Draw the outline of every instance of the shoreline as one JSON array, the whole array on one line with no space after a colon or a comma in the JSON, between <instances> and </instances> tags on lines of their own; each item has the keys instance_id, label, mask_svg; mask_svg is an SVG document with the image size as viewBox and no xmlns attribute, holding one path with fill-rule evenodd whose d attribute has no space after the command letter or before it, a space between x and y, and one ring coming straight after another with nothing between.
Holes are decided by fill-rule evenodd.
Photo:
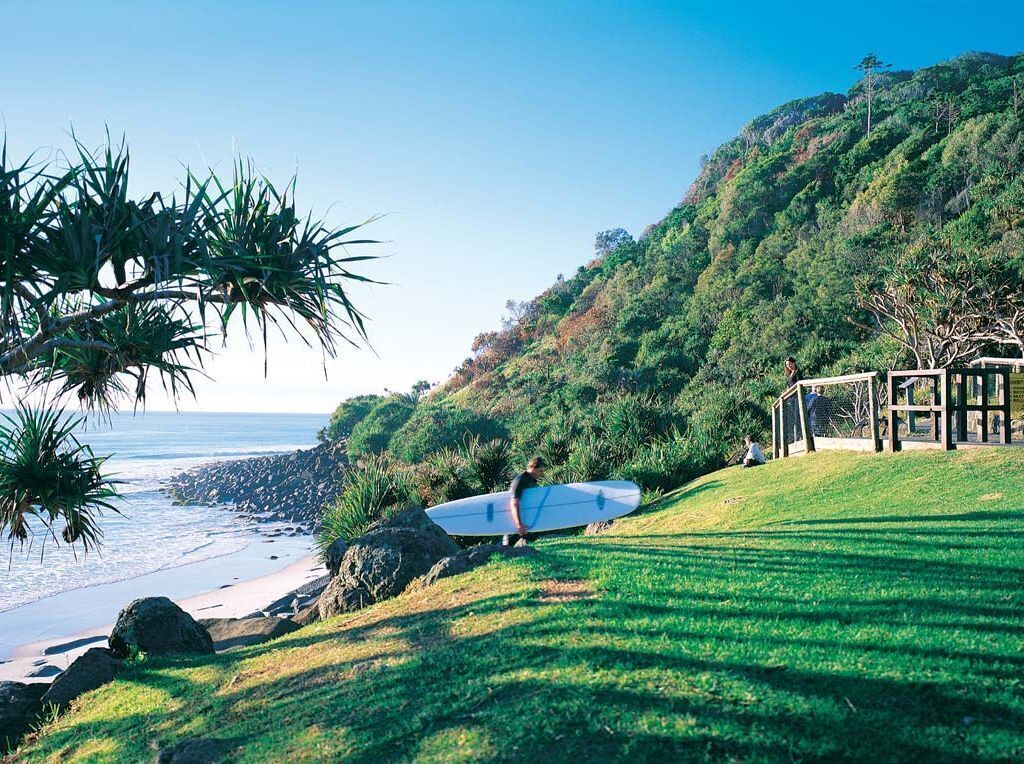
<instances>
[{"instance_id":1,"label":"shoreline","mask_svg":"<svg viewBox=\"0 0 1024 764\"><path fill-rule=\"evenodd\" d=\"M39 682L52 681L57 669L62 670L89 648L106 645L106 638L121 608L134 599L149 596L167 596L195 618L238 618L260 610L275 600L324 575L326 570L312 549L312 536L259 540L234 553L154 572L134 578L67 591L0 613L0 681ZM263 545L276 540L273 547Z\"/></svg>"}]
</instances>

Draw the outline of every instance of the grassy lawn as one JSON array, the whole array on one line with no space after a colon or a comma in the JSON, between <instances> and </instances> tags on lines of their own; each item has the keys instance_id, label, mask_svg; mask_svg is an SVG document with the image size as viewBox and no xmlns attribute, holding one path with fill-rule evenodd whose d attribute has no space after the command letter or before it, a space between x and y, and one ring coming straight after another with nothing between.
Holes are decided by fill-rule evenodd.
<instances>
[{"instance_id":1,"label":"grassy lawn","mask_svg":"<svg viewBox=\"0 0 1024 764\"><path fill-rule=\"evenodd\" d=\"M151 761L155 748L193 735L231 739L243 761L696 760L1021 761L1024 753L1024 451L993 448L975 452L886 455L821 454L749 470L731 469L707 476L597 538L565 537L541 541L537 558L497 563L375 607L299 631L275 642L201 661L144 661L119 681L88 696L21 752L18 759L64 761Z\"/></svg>"}]
</instances>

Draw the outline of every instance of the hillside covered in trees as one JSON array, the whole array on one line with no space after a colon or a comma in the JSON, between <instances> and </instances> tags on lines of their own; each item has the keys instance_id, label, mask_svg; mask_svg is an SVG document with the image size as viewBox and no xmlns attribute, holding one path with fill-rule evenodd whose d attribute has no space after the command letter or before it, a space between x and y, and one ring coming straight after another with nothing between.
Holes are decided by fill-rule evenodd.
<instances>
[{"instance_id":1,"label":"hillside covered in trees","mask_svg":"<svg viewBox=\"0 0 1024 764\"><path fill-rule=\"evenodd\" d=\"M875 68L846 94L828 93L791 102L755 119L702 162L702 170L677 207L635 239L620 229L598 235L595 259L526 303L511 303L502 330L480 334L454 375L425 395L363 397L341 404L326 435L348 439L353 457L385 451L404 463L422 463L476 435L476 446L493 438L506 438L512 453L543 453L561 480L614 475L636 479L648 488L667 488L722 464L746 431L767 435L771 400L783 387L782 359L794 354L807 375L956 364L984 351L1021 355L1024 338L1024 57L973 53L914 72Z\"/></svg>"}]
</instances>

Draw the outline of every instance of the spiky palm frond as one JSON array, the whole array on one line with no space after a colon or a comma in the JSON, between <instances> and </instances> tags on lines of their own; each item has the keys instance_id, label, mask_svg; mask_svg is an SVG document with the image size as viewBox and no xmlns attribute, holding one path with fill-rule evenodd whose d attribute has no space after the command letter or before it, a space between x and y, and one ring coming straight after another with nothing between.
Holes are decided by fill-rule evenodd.
<instances>
[{"instance_id":1,"label":"spiky palm frond","mask_svg":"<svg viewBox=\"0 0 1024 764\"><path fill-rule=\"evenodd\" d=\"M210 285L219 289L226 303L222 316L225 326L239 307L245 323L251 310L264 336L269 325L286 324L305 338L300 325L308 326L327 354L334 355L338 340L350 342L366 338L363 314L350 301L344 281L368 282L373 281L349 270L349 264L374 258L370 256L348 256L346 246L378 243L374 240L351 237L363 224L333 230L321 221L298 215L294 202L295 179L281 193L269 181L253 172L251 165L237 163L232 186L226 187L214 178L224 202L223 208L211 209L208 225L209 257L203 268L210 275Z\"/></svg>"},{"instance_id":2,"label":"spiky palm frond","mask_svg":"<svg viewBox=\"0 0 1024 764\"><path fill-rule=\"evenodd\" d=\"M131 304L80 326L67 335L68 344L56 347L38 366L37 376L47 382L57 381L61 384L58 395L74 392L86 408L110 411L125 399L144 404L149 375L154 372L159 375L165 389L176 399L182 390L194 395L191 375L201 369L203 354L206 350L201 333L202 327L174 314L164 304Z\"/></svg>"},{"instance_id":3,"label":"spiky palm frond","mask_svg":"<svg viewBox=\"0 0 1024 764\"><path fill-rule=\"evenodd\" d=\"M325 508L318 537L318 545L322 553L336 540L341 539L349 542L362 535L373 522L416 503L415 490L411 481L409 468L385 456L369 455L348 470L342 481L339 494L335 501Z\"/></svg>"},{"instance_id":4,"label":"spiky palm frond","mask_svg":"<svg viewBox=\"0 0 1024 764\"><path fill-rule=\"evenodd\" d=\"M424 461L416 468L415 479L420 498L426 507L475 495L478 491L472 486L465 455L458 450L449 447L445 447L428 455Z\"/></svg>"},{"instance_id":5,"label":"spiky palm frond","mask_svg":"<svg viewBox=\"0 0 1024 764\"><path fill-rule=\"evenodd\" d=\"M464 452L469 474L483 494L500 490L511 479L512 465L512 450L510 442L504 439L483 440L474 436L467 444Z\"/></svg>"},{"instance_id":6,"label":"spiky palm frond","mask_svg":"<svg viewBox=\"0 0 1024 764\"><path fill-rule=\"evenodd\" d=\"M105 510L119 512L111 501L118 497L115 481L103 474L102 468L105 458L95 456L89 447L78 442L75 431L81 420L54 409L37 408L21 405L10 415L0 415L0 533L6 533L12 544L16 541L23 543L34 533L43 532L56 542L59 524L61 540L70 545L80 543L85 550L98 547L102 534L95 520ZM32 517L39 521L41 528L31 527Z\"/></svg>"}]
</instances>

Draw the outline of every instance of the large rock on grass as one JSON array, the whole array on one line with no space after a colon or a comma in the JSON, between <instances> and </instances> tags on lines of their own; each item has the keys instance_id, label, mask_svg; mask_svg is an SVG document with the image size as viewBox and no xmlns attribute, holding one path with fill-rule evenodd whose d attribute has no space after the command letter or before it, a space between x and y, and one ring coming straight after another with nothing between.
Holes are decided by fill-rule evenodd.
<instances>
[{"instance_id":1,"label":"large rock on grass","mask_svg":"<svg viewBox=\"0 0 1024 764\"><path fill-rule=\"evenodd\" d=\"M98 688L112 681L124 666L124 662L109 649L96 647L88 650L80 656L56 679L42 698L43 705L52 704L63 711L75 699L85 693Z\"/></svg>"},{"instance_id":2,"label":"large rock on grass","mask_svg":"<svg viewBox=\"0 0 1024 764\"><path fill-rule=\"evenodd\" d=\"M438 580L467 572L486 563L495 556L510 558L531 556L536 554L536 549L527 545L521 546L505 546L497 544L487 544L460 550L454 555L442 559L435 564L421 580L418 585L424 587L432 585Z\"/></svg>"},{"instance_id":3,"label":"large rock on grass","mask_svg":"<svg viewBox=\"0 0 1024 764\"><path fill-rule=\"evenodd\" d=\"M212 654L214 650L212 640L208 631L167 597L150 597L133 601L121 611L109 639L110 648L117 656L128 657L135 649L150 655L185 654Z\"/></svg>"},{"instance_id":4,"label":"large rock on grass","mask_svg":"<svg viewBox=\"0 0 1024 764\"><path fill-rule=\"evenodd\" d=\"M5 681L0 683L0 755L14 749L36 721L42 707L41 698L50 686L46 684L27 684Z\"/></svg>"},{"instance_id":5,"label":"large rock on grass","mask_svg":"<svg viewBox=\"0 0 1024 764\"><path fill-rule=\"evenodd\" d=\"M271 616L267 617L254 617L237 619L225 618L200 619L199 624L206 628L212 639L214 648L218 652L235 647L255 645L277 638L300 628L299 624L285 618Z\"/></svg>"},{"instance_id":6,"label":"large rock on grass","mask_svg":"<svg viewBox=\"0 0 1024 764\"><path fill-rule=\"evenodd\" d=\"M456 554L460 549L443 530L429 519L421 508L415 507L373 524L364 535L350 544L342 560L337 574L318 600L319 615L325 619L344 612L349 612L400 594L410 582L428 572L434 564L443 558Z\"/></svg>"},{"instance_id":7,"label":"large rock on grass","mask_svg":"<svg viewBox=\"0 0 1024 764\"><path fill-rule=\"evenodd\" d=\"M343 557L347 550L346 542L342 539L337 539L329 545L325 553L326 565L332 578L338 574Z\"/></svg>"}]
</instances>

